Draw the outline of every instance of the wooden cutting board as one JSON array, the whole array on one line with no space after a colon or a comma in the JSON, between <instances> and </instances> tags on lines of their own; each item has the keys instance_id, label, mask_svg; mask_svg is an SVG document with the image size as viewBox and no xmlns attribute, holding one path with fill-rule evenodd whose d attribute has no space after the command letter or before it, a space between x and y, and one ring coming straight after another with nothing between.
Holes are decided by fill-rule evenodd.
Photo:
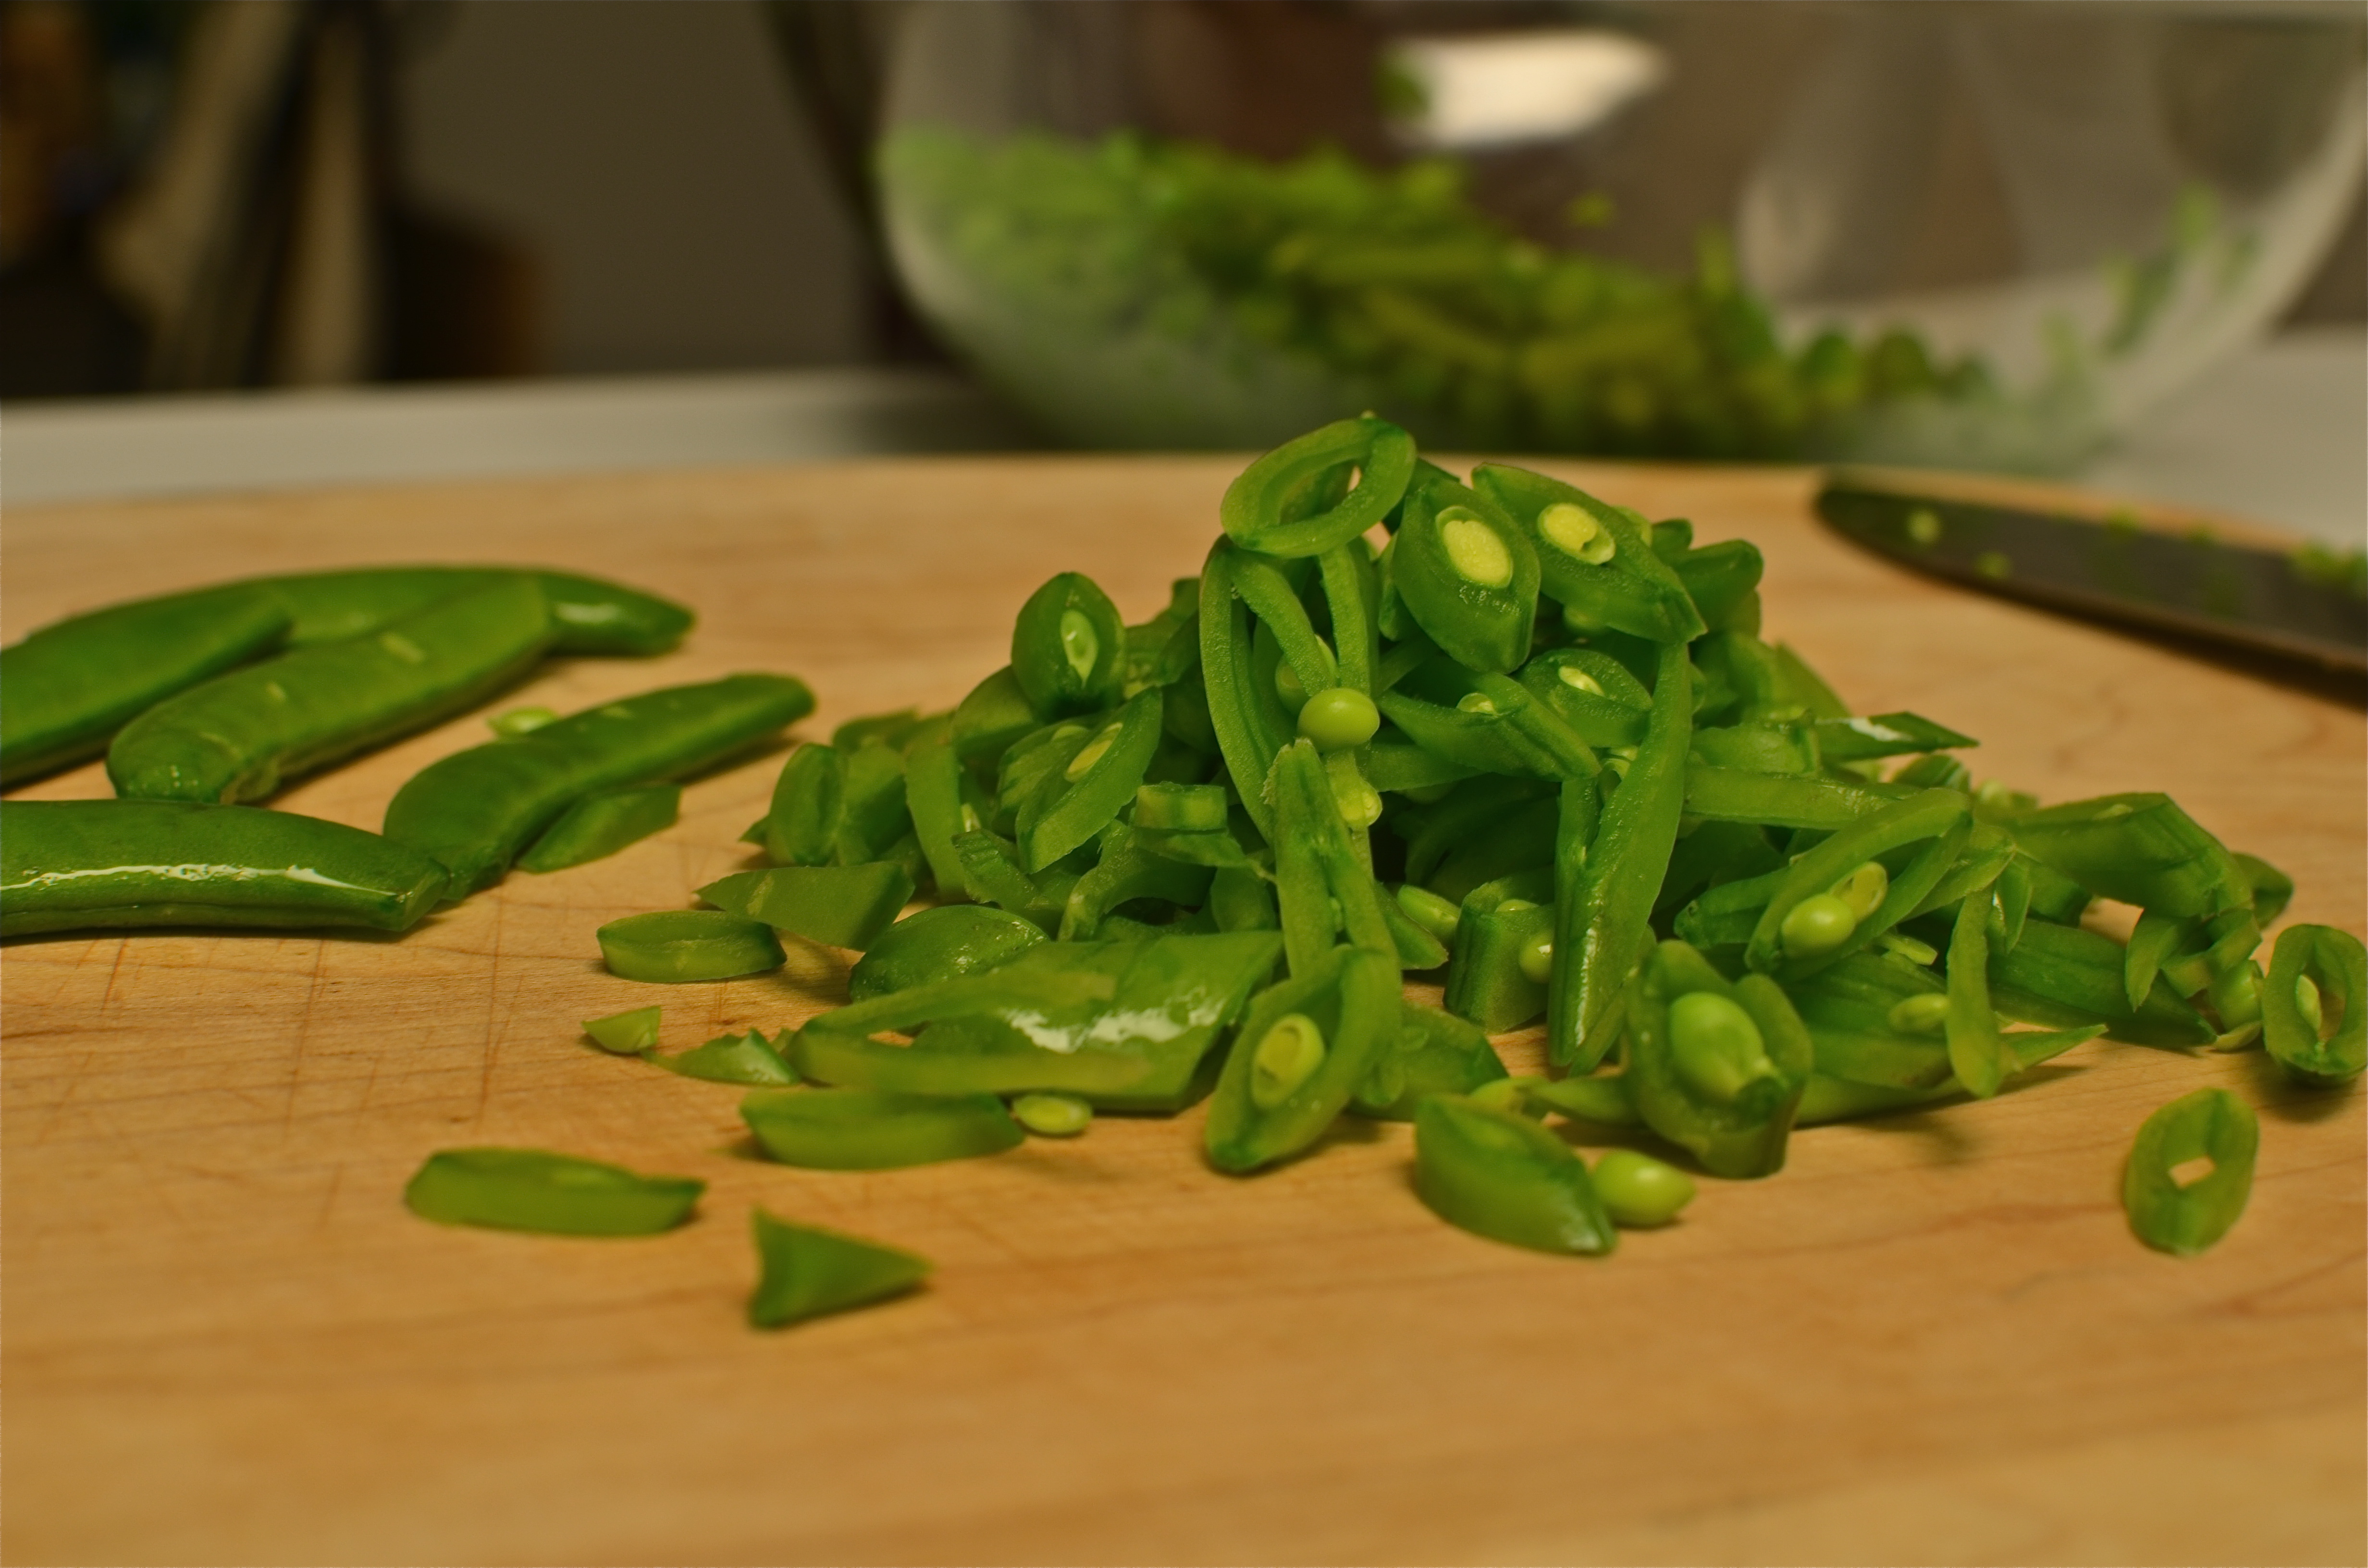
<instances>
[{"instance_id":1,"label":"wooden cutting board","mask_svg":"<svg viewBox=\"0 0 2368 1568\"><path fill-rule=\"evenodd\" d=\"M606 863L509 881L396 940L193 935L37 938L5 951L6 1560L14 1562L2360 1562L2367 1550L2362 1094L2297 1092L2262 1060L2091 1045L1993 1102L1801 1134L1780 1177L1705 1187L1683 1221L1598 1262L1532 1256L1449 1229L1411 1196L1408 1128L1352 1123L1308 1159L1250 1181L1217 1176L1198 1157L1200 1119L1099 1120L1081 1141L902 1173L801 1173L749 1157L731 1090L590 1050L576 1021L660 1000L669 1049L746 1027L782 1028L843 998L844 955L807 948L777 975L659 990L607 976L592 932L737 867L775 768L762 761L691 786L678 827ZM665 659L559 663L511 699L571 710L633 690L753 668L801 673L822 696L807 736L865 710L951 703L1003 658L1016 606L1055 570L1087 571L1138 619L1201 559L1233 460L1018 459L896 462L20 510L6 520L7 635L98 603L255 572L415 559L538 562L617 575L697 605L702 626ZM1974 768L2054 799L2154 788L2300 881L2292 917L2362 928L2368 807L2362 713L2111 633L1903 576L1820 530L1802 472L1565 466L1600 494L1765 550L1767 619L1865 712L1911 708L1982 738ZM710 1182L700 1219L662 1238L588 1242L444 1229L406 1214L401 1186L431 1150L477 1143L549 1146ZM2201 1084L2226 1084L2262 1110L2260 1169L2245 1221L2209 1256L2173 1261L2134 1242L2115 1202L2123 1151L2153 1108ZM743 1326L755 1205L918 1249L939 1266L922 1295L772 1335ZM290 790L279 805L367 826L410 772L486 734L472 716ZM21 790L41 799L104 794L96 767ZM1536 1060L1535 1031L1503 1042L1517 1065Z\"/></svg>"}]
</instances>

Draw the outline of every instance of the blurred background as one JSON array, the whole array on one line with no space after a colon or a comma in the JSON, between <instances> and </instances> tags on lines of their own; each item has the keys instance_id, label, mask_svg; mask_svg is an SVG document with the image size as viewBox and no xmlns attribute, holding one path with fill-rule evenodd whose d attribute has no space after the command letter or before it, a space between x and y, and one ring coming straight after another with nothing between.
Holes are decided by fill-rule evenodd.
<instances>
[{"instance_id":1,"label":"blurred background","mask_svg":"<svg viewBox=\"0 0 2368 1568\"><path fill-rule=\"evenodd\" d=\"M1048 0L0 0L0 384L11 499L76 492L61 457L102 410L246 411L258 391L393 388L511 398L647 386L765 400L764 431L862 403L871 423L776 448L792 457L854 446L1258 446L1341 410L1380 406L1439 444L1707 458L1862 456L2103 477L2146 453L2192 462L2198 388L2271 412L2346 397L2350 448L2328 469L2362 470L2360 340L2368 303L2362 167L2368 8L2353 4L1598 4L1560 0L1149 0L1125 6ZM2358 526L2355 495L2281 505Z\"/></svg>"}]
</instances>

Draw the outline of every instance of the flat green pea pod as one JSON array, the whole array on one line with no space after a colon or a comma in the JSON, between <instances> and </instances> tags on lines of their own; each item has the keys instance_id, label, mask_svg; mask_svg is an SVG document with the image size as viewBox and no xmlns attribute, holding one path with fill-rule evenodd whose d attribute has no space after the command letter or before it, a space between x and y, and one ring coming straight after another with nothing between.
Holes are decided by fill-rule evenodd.
<instances>
[{"instance_id":1,"label":"flat green pea pod","mask_svg":"<svg viewBox=\"0 0 2368 1568\"><path fill-rule=\"evenodd\" d=\"M1162 692L1153 686L1128 699L1115 718L1096 731L1056 773L1048 774L1019 808L1016 823L1024 864L1030 872L1040 871L1093 839L1134 798L1160 742Z\"/></svg>"},{"instance_id":2,"label":"flat green pea pod","mask_svg":"<svg viewBox=\"0 0 2368 1568\"><path fill-rule=\"evenodd\" d=\"M785 759L772 792L768 814L762 824L762 842L768 858L780 865L816 866L829 864L835 857L846 811L847 759L835 746L810 744L798 746Z\"/></svg>"},{"instance_id":3,"label":"flat green pea pod","mask_svg":"<svg viewBox=\"0 0 2368 1568\"><path fill-rule=\"evenodd\" d=\"M279 599L257 587L233 585L93 611L43 628L0 652L0 687L7 695L0 710L0 783L11 783L96 757L122 725L164 699L280 647L291 619Z\"/></svg>"},{"instance_id":4,"label":"flat green pea pod","mask_svg":"<svg viewBox=\"0 0 2368 1568\"><path fill-rule=\"evenodd\" d=\"M359 829L290 812L181 801L0 801L0 937L64 930L165 926L407 929L435 906L446 889L444 869L427 856Z\"/></svg>"},{"instance_id":5,"label":"flat green pea pod","mask_svg":"<svg viewBox=\"0 0 2368 1568\"><path fill-rule=\"evenodd\" d=\"M575 802L519 857L518 867L531 873L548 873L603 858L676 824L678 819L681 788L673 783L593 793Z\"/></svg>"},{"instance_id":6,"label":"flat green pea pod","mask_svg":"<svg viewBox=\"0 0 2368 1568\"><path fill-rule=\"evenodd\" d=\"M265 798L295 778L428 725L522 678L552 642L550 615L534 578L518 574L433 605L363 638L302 648L210 680L153 706L119 731L108 751L108 772L118 795L128 798L236 802Z\"/></svg>"},{"instance_id":7,"label":"flat green pea pod","mask_svg":"<svg viewBox=\"0 0 2368 1568\"><path fill-rule=\"evenodd\" d=\"M892 1169L996 1153L1019 1146L1026 1136L1000 1100L989 1095L921 1096L853 1088L760 1091L744 1098L740 1112L766 1155L780 1163L807 1168L853 1170Z\"/></svg>"},{"instance_id":8,"label":"flat green pea pod","mask_svg":"<svg viewBox=\"0 0 2368 1568\"><path fill-rule=\"evenodd\" d=\"M761 1273L747 1304L747 1320L753 1328L774 1329L905 1294L923 1284L933 1268L928 1260L910 1253L814 1227L792 1224L757 1209L752 1210L752 1231Z\"/></svg>"},{"instance_id":9,"label":"flat green pea pod","mask_svg":"<svg viewBox=\"0 0 2368 1568\"><path fill-rule=\"evenodd\" d=\"M1661 648L1648 731L1621 783L1597 816L1592 781L1575 779L1565 783L1555 852L1554 959L1548 999L1548 1051L1552 1062L1585 1074L1600 1063L1613 1040L1607 1021L1653 939L1649 920L1673 851L1688 789L1687 750L1691 732L1691 676L1682 643Z\"/></svg>"},{"instance_id":10,"label":"flat green pea pod","mask_svg":"<svg viewBox=\"0 0 2368 1568\"><path fill-rule=\"evenodd\" d=\"M2157 1108L2141 1126L2123 1169L2123 1203L2132 1232L2149 1246L2181 1256L2201 1253L2218 1242L2240 1218L2249 1196L2260 1137L2257 1117L2248 1107L2224 1089L2203 1087Z\"/></svg>"},{"instance_id":11,"label":"flat green pea pod","mask_svg":"<svg viewBox=\"0 0 2368 1568\"><path fill-rule=\"evenodd\" d=\"M1794 1111L1814 1065L1814 1046L1795 1010L1773 981L1755 973L1730 983L1686 943L1668 940L1655 949L1629 989L1626 1006L1627 1087L1641 1117L1656 1133L1693 1153L1713 1174L1731 1177L1761 1177L1781 1170Z\"/></svg>"},{"instance_id":12,"label":"flat green pea pod","mask_svg":"<svg viewBox=\"0 0 2368 1568\"><path fill-rule=\"evenodd\" d=\"M1026 918L989 905L967 903L928 909L893 924L871 940L848 974L849 999L859 1003L937 982L992 970L1046 940L1044 933Z\"/></svg>"},{"instance_id":13,"label":"flat green pea pod","mask_svg":"<svg viewBox=\"0 0 2368 1568\"><path fill-rule=\"evenodd\" d=\"M1615 1250L1618 1236L1583 1160L1560 1138L1519 1112L1491 1108L1457 1096L1435 1096L1424 1100L1416 1111L1416 1190L1425 1204L1449 1222L1483 1237L1542 1252L1600 1256Z\"/></svg>"},{"instance_id":14,"label":"flat green pea pod","mask_svg":"<svg viewBox=\"0 0 2368 1568\"><path fill-rule=\"evenodd\" d=\"M290 613L290 646L302 647L369 635L399 619L513 574L529 574L541 587L553 627L553 652L574 655L650 655L672 650L696 621L691 610L660 597L602 579L541 569L460 566L399 566L348 569L251 579L241 585L270 592Z\"/></svg>"},{"instance_id":15,"label":"flat green pea pod","mask_svg":"<svg viewBox=\"0 0 2368 1568\"><path fill-rule=\"evenodd\" d=\"M778 969L787 958L771 928L757 921L714 910L655 912L623 917L602 926L596 934L607 967L620 978L651 983L672 983L723 980Z\"/></svg>"},{"instance_id":16,"label":"flat green pea pod","mask_svg":"<svg viewBox=\"0 0 2368 1568\"><path fill-rule=\"evenodd\" d=\"M1493 500L1450 480L1430 480L1409 490L1399 530L1390 547L1391 583L1416 623L1453 660L1474 671L1508 675L1526 660L1531 650L1539 587L1539 560L1530 541Z\"/></svg>"},{"instance_id":17,"label":"flat green pea pod","mask_svg":"<svg viewBox=\"0 0 2368 1568\"><path fill-rule=\"evenodd\" d=\"M1209 1092L1209 1057L1221 1035L1271 971L1281 944L1271 932L1161 936L1132 941L1040 943L989 969L913 986L821 1015L801 1029L789 1049L793 1066L809 1078L829 1083L916 1094L1053 1092L1078 1096L1100 1109L1175 1112ZM881 1034L908 1034L910 1044L883 1042Z\"/></svg>"},{"instance_id":18,"label":"flat green pea pod","mask_svg":"<svg viewBox=\"0 0 2368 1568\"><path fill-rule=\"evenodd\" d=\"M1093 580L1076 573L1063 573L1049 580L1025 602L1016 620L1011 645L1011 672L1033 711L1048 717L1091 711L1111 705L1121 695L1125 653L1124 626L1113 604Z\"/></svg>"},{"instance_id":19,"label":"flat green pea pod","mask_svg":"<svg viewBox=\"0 0 2368 1568\"><path fill-rule=\"evenodd\" d=\"M689 1221L706 1183L689 1177L647 1176L613 1165L540 1150L492 1147L444 1150L432 1154L405 1187L404 1202L415 1214L438 1222L569 1235L646 1235L671 1230Z\"/></svg>"},{"instance_id":20,"label":"flat green pea pod","mask_svg":"<svg viewBox=\"0 0 2368 1568\"><path fill-rule=\"evenodd\" d=\"M1252 1005L1221 1071L1205 1127L1205 1147L1211 1163L1224 1173L1247 1174L1298 1153L1321 1137L1394 1044L1398 1032L1401 983L1394 954L1345 946L1260 994Z\"/></svg>"},{"instance_id":21,"label":"flat green pea pod","mask_svg":"<svg viewBox=\"0 0 2368 1568\"><path fill-rule=\"evenodd\" d=\"M2333 1085L2360 1075L2368 1062L2368 953L2358 937L2327 926L2303 924L2287 926L2278 937L2260 998L2264 1047L2289 1074L2308 1085Z\"/></svg>"},{"instance_id":22,"label":"flat green pea pod","mask_svg":"<svg viewBox=\"0 0 2368 1568\"><path fill-rule=\"evenodd\" d=\"M1416 469L1414 440L1400 427L1372 416L1337 421L1288 442L1256 460L1230 483L1220 504L1220 521L1227 535L1245 548L1275 557L1314 557L1367 532L1398 505ZM1360 481L1336 503L1307 516L1305 498L1319 494L1328 501L1325 481L1353 466Z\"/></svg>"},{"instance_id":23,"label":"flat green pea pod","mask_svg":"<svg viewBox=\"0 0 2368 1568\"><path fill-rule=\"evenodd\" d=\"M2232 855L2167 796L2157 793L2133 793L2078 801L2016 815L2009 823L2018 848L2097 894L2171 915L2208 916L2251 901L2250 883Z\"/></svg>"},{"instance_id":24,"label":"flat green pea pod","mask_svg":"<svg viewBox=\"0 0 2368 1568\"><path fill-rule=\"evenodd\" d=\"M747 673L708 683L666 688L599 705L513 740L493 742L445 757L417 773L399 789L386 810L386 835L433 856L451 871L454 898L498 882L518 854L577 801L591 794L680 777L733 756L812 711L814 697L803 682L790 676Z\"/></svg>"},{"instance_id":25,"label":"flat green pea pod","mask_svg":"<svg viewBox=\"0 0 2368 1568\"><path fill-rule=\"evenodd\" d=\"M1972 832L1968 800L1953 790L1933 790L1892 804L1835 833L1793 863L1755 925L1745 949L1746 962L1759 973L1781 973L1786 981L1803 978L1870 944L1915 912L1958 858ZM1884 870L1882 858L1919 843L1926 846L1895 876Z\"/></svg>"},{"instance_id":26,"label":"flat green pea pod","mask_svg":"<svg viewBox=\"0 0 2368 1568\"><path fill-rule=\"evenodd\" d=\"M905 869L891 861L825 867L785 867L734 873L696 890L700 898L723 911L829 946L861 950L890 926L913 894L916 887Z\"/></svg>"},{"instance_id":27,"label":"flat green pea pod","mask_svg":"<svg viewBox=\"0 0 2368 1568\"><path fill-rule=\"evenodd\" d=\"M1537 562L1543 591L1592 628L1607 627L1662 643L1691 642L1709 630L1677 572L1653 551L1647 528L1634 513L1605 504L1573 486L1533 472L1500 464L1482 464L1474 472L1474 486L1512 519Z\"/></svg>"}]
</instances>

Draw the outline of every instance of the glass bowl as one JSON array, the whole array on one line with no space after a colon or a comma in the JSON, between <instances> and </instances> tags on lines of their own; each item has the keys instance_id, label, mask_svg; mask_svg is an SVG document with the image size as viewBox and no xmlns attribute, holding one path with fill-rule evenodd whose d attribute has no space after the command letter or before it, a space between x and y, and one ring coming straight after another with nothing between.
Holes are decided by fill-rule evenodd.
<instances>
[{"instance_id":1,"label":"glass bowl","mask_svg":"<svg viewBox=\"0 0 2368 1568\"><path fill-rule=\"evenodd\" d=\"M1397 0L996 0L912 6L891 45L874 176L892 256L912 301L944 338L1058 438L1101 448L1257 448L1366 408L1406 424L1427 447L1748 460L1851 459L2050 472L2073 466L2149 407L2261 334L2309 278L2359 189L2367 147L2362 10L2351 4L1624 4Z\"/></svg>"}]
</instances>

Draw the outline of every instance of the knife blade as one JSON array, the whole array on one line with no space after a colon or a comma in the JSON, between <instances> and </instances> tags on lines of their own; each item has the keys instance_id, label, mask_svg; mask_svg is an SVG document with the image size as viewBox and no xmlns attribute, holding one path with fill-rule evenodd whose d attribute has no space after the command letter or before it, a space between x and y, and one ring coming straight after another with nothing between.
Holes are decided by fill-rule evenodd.
<instances>
[{"instance_id":1,"label":"knife blade","mask_svg":"<svg viewBox=\"0 0 2368 1568\"><path fill-rule=\"evenodd\" d=\"M2092 518L1991 495L1946 494L1947 486L1839 469L1827 474L1816 501L1816 512L1839 533L1895 562L1957 584L2080 615L2192 636L2272 653L2351 676L2368 674L2368 564L2358 551L2343 555L2313 545L2270 549L2200 525L2182 531L2142 524L2125 511Z\"/></svg>"}]
</instances>

